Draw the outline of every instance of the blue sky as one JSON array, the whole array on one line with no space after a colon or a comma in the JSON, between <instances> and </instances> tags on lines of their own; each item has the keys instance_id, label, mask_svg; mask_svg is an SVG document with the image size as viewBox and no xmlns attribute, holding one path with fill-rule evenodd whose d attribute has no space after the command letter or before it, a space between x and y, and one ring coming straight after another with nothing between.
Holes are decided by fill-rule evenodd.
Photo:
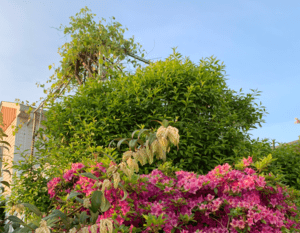
<instances>
[{"instance_id":1,"label":"blue sky","mask_svg":"<svg viewBox=\"0 0 300 233\"><path fill-rule=\"evenodd\" d=\"M74 15L86 6L96 14L96 19L115 17L118 22L129 29L124 36L128 38L134 35L136 41L140 43L147 52L146 59L166 59L172 52L172 47L178 46L177 51L188 57L197 64L201 58L214 55L226 65L227 81L228 87L238 92L242 88L242 93L252 93L251 88L262 92L254 102L264 105L268 113L264 117L266 123L262 124L262 128L251 130L252 138L266 138L275 140L282 143L297 140L300 133L300 124L294 124L294 117L300 117L300 109L297 101L299 92L300 50L299 30L300 22L300 1L296 0L281 1L277 0L214 0L210 1L192 0L125 0L121 1L111 0L71 0L51 0L47 1L29 0L1 0L0 15L0 101L7 101L14 102L16 98L33 102L44 96L42 89L36 87L35 82L44 83L53 74L53 70L49 71L48 66L53 63L59 65L60 57L57 51L60 46L66 42L63 33L56 30L61 24L65 25L69 24L69 17Z\"/></svg>"}]
</instances>

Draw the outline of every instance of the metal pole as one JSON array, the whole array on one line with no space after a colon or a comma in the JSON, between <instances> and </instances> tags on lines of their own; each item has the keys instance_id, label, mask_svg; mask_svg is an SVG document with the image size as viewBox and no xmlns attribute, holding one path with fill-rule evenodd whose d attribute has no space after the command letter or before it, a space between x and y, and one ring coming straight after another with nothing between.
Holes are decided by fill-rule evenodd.
<instances>
[{"instance_id":1,"label":"metal pole","mask_svg":"<svg viewBox=\"0 0 300 233\"><path fill-rule=\"evenodd\" d=\"M134 58L147 64L150 64L150 61L140 57L131 53L127 52L125 52L125 54Z\"/></svg>"}]
</instances>

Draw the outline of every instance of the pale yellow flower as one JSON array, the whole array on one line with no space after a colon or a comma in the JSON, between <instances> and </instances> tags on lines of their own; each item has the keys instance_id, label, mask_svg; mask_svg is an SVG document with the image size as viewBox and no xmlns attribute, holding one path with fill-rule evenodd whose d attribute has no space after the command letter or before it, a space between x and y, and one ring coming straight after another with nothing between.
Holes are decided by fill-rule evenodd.
<instances>
[{"instance_id":1,"label":"pale yellow flower","mask_svg":"<svg viewBox=\"0 0 300 233\"><path fill-rule=\"evenodd\" d=\"M74 227L75 228L70 229L69 233L76 233L77 231L78 230Z\"/></svg>"},{"instance_id":2,"label":"pale yellow flower","mask_svg":"<svg viewBox=\"0 0 300 233\"><path fill-rule=\"evenodd\" d=\"M45 220L41 220L40 225L40 227L35 230L35 233L51 233L50 231L50 227L47 226L47 222Z\"/></svg>"},{"instance_id":3,"label":"pale yellow flower","mask_svg":"<svg viewBox=\"0 0 300 233\"><path fill-rule=\"evenodd\" d=\"M165 157L165 153L166 154L161 145L159 142L157 142L156 147L156 156L157 154L156 158L159 159L163 159Z\"/></svg>"},{"instance_id":4,"label":"pale yellow flower","mask_svg":"<svg viewBox=\"0 0 300 233\"><path fill-rule=\"evenodd\" d=\"M71 233L76 233L77 231L75 227L74 227L68 232Z\"/></svg>"},{"instance_id":5,"label":"pale yellow flower","mask_svg":"<svg viewBox=\"0 0 300 233\"><path fill-rule=\"evenodd\" d=\"M127 168L127 171L129 180L131 180L132 176L134 172L134 169Z\"/></svg>"},{"instance_id":6,"label":"pale yellow flower","mask_svg":"<svg viewBox=\"0 0 300 233\"><path fill-rule=\"evenodd\" d=\"M135 159L129 158L127 161L127 163L129 167L131 170L135 170L137 173L139 170L139 168L137 163Z\"/></svg>"},{"instance_id":7,"label":"pale yellow flower","mask_svg":"<svg viewBox=\"0 0 300 233\"><path fill-rule=\"evenodd\" d=\"M121 179L120 178L120 174L118 172L114 172L116 173L113 173L114 185L115 190L117 188L119 183Z\"/></svg>"},{"instance_id":8,"label":"pale yellow flower","mask_svg":"<svg viewBox=\"0 0 300 233\"><path fill-rule=\"evenodd\" d=\"M98 188L100 188L102 184L102 182L100 181L96 181L94 185Z\"/></svg>"},{"instance_id":9,"label":"pale yellow flower","mask_svg":"<svg viewBox=\"0 0 300 233\"><path fill-rule=\"evenodd\" d=\"M156 135L156 137L159 138L163 137L167 137L168 131L166 130L168 129L163 126L162 126L157 130Z\"/></svg>"},{"instance_id":10,"label":"pale yellow flower","mask_svg":"<svg viewBox=\"0 0 300 233\"><path fill-rule=\"evenodd\" d=\"M115 165L110 166L107 170L107 173L108 175L113 172L117 169L117 166Z\"/></svg>"},{"instance_id":11,"label":"pale yellow flower","mask_svg":"<svg viewBox=\"0 0 300 233\"><path fill-rule=\"evenodd\" d=\"M96 224L92 225L90 229L91 231L91 233L97 233L98 226L99 225Z\"/></svg>"},{"instance_id":12,"label":"pale yellow flower","mask_svg":"<svg viewBox=\"0 0 300 233\"><path fill-rule=\"evenodd\" d=\"M129 175L128 172L127 166L125 162L121 162L119 165L121 171L122 171L128 176Z\"/></svg>"},{"instance_id":13,"label":"pale yellow flower","mask_svg":"<svg viewBox=\"0 0 300 233\"><path fill-rule=\"evenodd\" d=\"M155 154L156 153L159 146L159 144L157 140L156 140L152 142L151 147L152 154Z\"/></svg>"},{"instance_id":14,"label":"pale yellow flower","mask_svg":"<svg viewBox=\"0 0 300 233\"><path fill-rule=\"evenodd\" d=\"M84 208L88 208L87 209L91 206L90 199L88 198L84 198L83 200L83 204Z\"/></svg>"},{"instance_id":15,"label":"pale yellow flower","mask_svg":"<svg viewBox=\"0 0 300 233\"><path fill-rule=\"evenodd\" d=\"M113 231L113 227L112 220L110 219L104 219L100 220L100 233L108 233L106 232L112 233ZM108 232L107 230L108 227Z\"/></svg>"},{"instance_id":16,"label":"pale yellow flower","mask_svg":"<svg viewBox=\"0 0 300 233\"><path fill-rule=\"evenodd\" d=\"M161 146L164 151L167 151L168 145L168 140L166 138L162 137L163 138L159 138L158 140Z\"/></svg>"},{"instance_id":17,"label":"pale yellow flower","mask_svg":"<svg viewBox=\"0 0 300 233\"><path fill-rule=\"evenodd\" d=\"M123 153L123 158L122 159L123 161L127 161L133 154L134 152L131 151L127 151Z\"/></svg>"},{"instance_id":18,"label":"pale yellow flower","mask_svg":"<svg viewBox=\"0 0 300 233\"><path fill-rule=\"evenodd\" d=\"M168 138L176 147L179 143L179 138L180 138L178 129L174 127L170 126L169 125L167 129L168 131Z\"/></svg>"},{"instance_id":19,"label":"pale yellow flower","mask_svg":"<svg viewBox=\"0 0 300 233\"><path fill-rule=\"evenodd\" d=\"M81 229L81 233L89 233L88 227L85 227Z\"/></svg>"},{"instance_id":20,"label":"pale yellow flower","mask_svg":"<svg viewBox=\"0 0 300 233\"><path fill-rule=\"evenodd\" d=\"M137 159L141 164L142 166L146 164L147 162L147 157L146 150L143 146L143 148L140 148L137 153L138 157L137 155Z\"/></svg>"},{"instance_id":21,"label":"pale yellow flower","mask_svg":"<svg viewBox=\"0 0 300 233\"><path fill-rule=\"evenodd\" d=\"M105 190L106 189L107 189L111 188L111 184L110 180L106 179L103 181L101 192L102 191L103 194Z\"/></svg>"},{"instance_id":22,"label":"pale yellow flower","mask_svg":"<svg viewBox=\"0 0 300 233\"><path fill-rule=\"evenodd\" d=\"M149 164L152 164L153 162L153 153L149 146L149 144L148 146L146 142L146 152L147 158L149 162ZM151 159L152 157L152 161Z\"/></svg>"}]
</instances>

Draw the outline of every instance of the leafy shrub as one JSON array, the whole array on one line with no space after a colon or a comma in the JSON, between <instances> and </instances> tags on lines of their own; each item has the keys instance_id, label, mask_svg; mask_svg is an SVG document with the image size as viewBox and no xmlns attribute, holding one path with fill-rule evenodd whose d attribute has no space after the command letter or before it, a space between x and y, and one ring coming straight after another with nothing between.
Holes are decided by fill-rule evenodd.
<instances>
[{"instance_id":1,"label":"leafy shrub","mask_svg":"<svg viewBox=\"0 0 300 233\"><path fill-rule=\"evenodd\" d=\"M96 228L102 231L104 226L101 220L106 221L108 229L112 229L116 232L169 232L179 233L198 232L204 231L209 232L283 232L287 230L300 231L299 214L294 203L295 196L285 187L276 181L276 177L271 174L263 175L257 172L271 161L273 157L270 156L263 161L252 163L252 158L245 159L237 165L238 170L234 170L227 164L218 166L206 175L197 175L192 172L179 171L173 172L173 178L165 174L175 168L171 168L165 162L163 170L157 169L146 175L138 176L134 174L130 180L126 177L125 173L121 173L122 181L120 182L128 192L127 196L115 183L108 182L107 172L109 168L100 163L92 164L88 167L79 163L72 165L72 169L66 171L63 177L55 178L48 183L49 193L54 200L56 210L49 216L44 218L44 226L49 226L55 232L61 232L71 228L70 232L96 232ZM34 223L36 229L41 218ZM62 219L60 224L54 224L59 221L58 216ZM64 200L67 204L62 207ZM111 167L117 164L111 163Z\"/></svg>"},{"instance_id":2,"label":"leafy shrub","mask_svg":"<svg viewBox=\"0 0 300 233\"><path fill-rule=\"evenodd\" d=\"M47 213L52 207L47 188L47 184L49 180L49 176L47 176L47 164L42 161L39 157L31 156L28 150L20 152L20 160L12 166L15 171L16 171L13 175L13 179L14 181L12 185L11 194L8 199L6 210L9 211L16 205L20 202L31 203L37 206L43 212ZM26 209L25 215L27 220L31 219L30 212ZM16 151L21 150L18 147Z\"/></svg>"},{"instance_id":3,"label":"leafy shrub","mask_svg":"<svg viewBox=\"0 0 300 233\"><path fill-rule=\"evenodd\" d=\"M163 121L161 126L156 133L148 130L139 131L138 139L128 139L129 150L123 154L122 162L118 165L110 155L104 153L111 161L109 165L107 158L103 163L75 164L60 177L54 178L48 183L49 193L55 204L55 208L50 215L45 217L37 208L29 204L23 204L38 216L34 222L26 224L16 217L12 216L7 218L11 221L26 226L22 231L50 232L49 227L55 232L68 231L74 233L81 229L80 232L97 232L97 229L113 232L142 232L193 232L201 230L208 232L277 232L300 231L299 214L294 202L299 193L289 189L280 183L273 174L265 174L266 168L272 160L271 155L253 163L251 157L244 159L235 166L239 170L234 170L227 164L218 166L206 175L197 175L192 172L181 171L167 163L160 167L161 171L155 170L150 174L140 176L136 174L139 170L138 162L142 165L148 163L152 164L154 156L166 161L166 154L170 149L170 142L176 146L179 142L178 130L168 125L168 121ZM146 133L145 142L139 138L142 133ZM117 145L127 141L121 139Z\"/></svg>"},{"instance_id":4,"label":"leafy shrub","mask_svg":"<svg viewBox=\"0 0 300 233\"><path fill-rule=\"evenodd\" d=\"M234 95L234 91L228 90L224 77L224 65L219 63L215 58L202 59L199 65L195 65L189 59L181 60L181 55L174 50L174 54L164 61L156 62L145 68L137 70L135 74L130 76L120 75L107 82L100 82L91 80L81 87L76 95L67 97L60 102L52 106L46 114L47 120L44 124L46 129L40 131L42 140L37 140L36 145L40 164L48 163L53 165L51 171L47 173L49 177L58 176L62 170L67 169L71 163L81 162L83 158L93 158L99 146L108 147L111 138L119 138L130 137L129 132L139 128L156 128L154 120L168 118L181 131L181 146L179 150L172 150L167 160L172 161L173 165L183 170L192 171L198 174L205 174L217 165L226 163L233 164L241 157L253 156L253 158L264 156L271 152L271 147L267 141L250 140L249 136L244 131L253 128L256 123L260 124L263 111L252 106L253 97L250 93L245 97ZM28 194L34 199L39 197L33 195L38 193L47 187L32 186L26 189L18 188L18 199L23 202L28 202ZM146 165L140 169L139 174L148 174L162 163L154 157L154 163ZM15 168L25 173L29 170L21 170L28 165L18 165ZM48 208L47 204L31 202L41 208ZM121 162L121 153L118 154L117 162ZM49 197L38 196L46 201Z\"/></svg>"},{"instance_id":5,"label":"leafy shrub","mask_svg":"<svg viewBox=\"0 0 300 233\"><path fill-rule=\"evenodd\" d=\"M271 165L273 166L269 169L275 174L277 172L282 174L283 175L282 182L285 184L298 190L300 190L300 176L299 178L300 170L300 147L299 143L294 143L296 144L288 145L289 144L282 145L273 150L272 153L273 158L277 160Z\"/></svg>"},{"instance_id":6,"label":"leafy shrub","mask_svg":"<svg viewBox=\"0 0 300 233\"><path fill-rule=\"evenodd\" d=\"M153 63L146 68L138 69L134 75L120 75L105 83L92 80L83 85L75 95L66 97L60 102L53 105L46 114L48 122L43 122L47 129L42 132L50 139L46 142L39 142L45 147L39 151L64 169L69 163L80 162L82 157L90 157L97 146L107 147L112 138L121 138L128 137L128 131L133 131L138 127L155 128L154 119L167 119L174 122L174 126L180 130L182 137L180 151L173 150L167 159L183 170L204 174L219 164L227 162L231 164L239 158L258 153L257 148L270 147L268 143L255 141L258 147L254 146L249 137L245 132L260 123L265 109L254 108L253 104L254 96L248 93L246 97L234 95L235 91L229 90L225 82L225 77L224 65L213 57L201 60L199 65L193 64L188 58L184 59L174 49L174 53L164 61L160 61ZM152 165L147 165L140 170L140 174L148 174L156 167ZM154 164L158 164L162 163L155 160ZM58 159L64 157L63 161Z\"/></svg>"}]
</instances>

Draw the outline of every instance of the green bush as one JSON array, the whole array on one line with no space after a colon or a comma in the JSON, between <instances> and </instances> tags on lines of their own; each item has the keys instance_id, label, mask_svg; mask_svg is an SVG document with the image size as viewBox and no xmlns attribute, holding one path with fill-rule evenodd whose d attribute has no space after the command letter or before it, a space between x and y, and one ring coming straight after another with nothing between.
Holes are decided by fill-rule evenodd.
<instances>
[{"instance_id":1,"label":"green bush","mask_svg":"<svg viewBox=\"0 0 300 233\"><path fill-rule=\"evenodd\" d=\"M275 172L280 173L284 176L282 182L285 184L298 190L300 190L300 176L299 178L300 170L300 143L296 143L291 145L285 144L284 144L278 147L273 151L272 152L272 157L277 160L275 161L274 161L272 166L270 169L274 174L277 173Z\"/></svg>"},{"instance_id":2,"label":"green bush","mask_svg":"<svg viewBox=\"0 0 300 233\"><path fill-rule=\"evenodd\" d=\"M13 180L14 181L11 186L11 194L9 197L6 208L8 212L10 210L19 203L34 203L42 212L47 213L51 208L51 201L48 194L47 184L49 180L49 176L47 176L47 167L41 158L30 155L30 151L26 150L20 153L21 160L14 164L13 169L14 169ZM31 216L26 215L26 220L30 219ZM27 209L26 214L30 213ZM18 151L21 148L17 148Z\"/></svg>"},{"instance_id":3,"label":"green bush","mask_svg":"<svg viewBox=\"0 0 300 233\"><path fill-rule=\"evenodd\" d=\"M254 154L263 154L258 150L263 147L268 151L272 150L268 142L251 140L246 132L260 123L265 109L254 108L253 103L254 97L248 93L246 97L234 95L235 91L228 89L225 80L224 65L213 57L201 60L199 65L195 65L188 58L184 59L174 49L174 53L164 61L155 62L145 68L137 69L136 73L128 76L120 75L105 83L92 80L83 85L75 95L66 97L60 102L53 105L46 114L48 120L44 123L47 129L42 132L50 139L46 143L39 142L45 147L39 151L48 158L50 163L54 161L61 166L64 167L71 163L80 161L82 157L91 156L97 146L107 146L112 138L118 138L129 137L128 132L144 127L149 128L157 126L153 120L160 119L167 119L176 123L172 124L179 129L181 136L181 145L178 151L174 150L167 159L183 170L204 174L219 164L227 162L231 164L239 158ZM148 174L155 166L148 165L139 172Z\"/></svg>"},{"instance_id":4,"label":"green bush","mask_svg":"<svg viewBox=\"0 0 300 233\"><path fill-rule=\"evenodd\" d=\"M131 137L128 133L141 128L157 128L156 120L168 119L178 129L181 136L179 150L171 150L167 160L180 169L205 174L219 164L227 163L232 164L241 158L250 156L257 157L265 156L272 151L270 144L265 141L251 140L246 131L261 123L264 109L255 108L252 102L254 98L248 93L246 97L234 95L235 91L229 90L225 82L224 65L219 63L215 58L208 58L200 61L200 65L195 65L188 59L183 59L174 49L174 53L164 61L153 63L146 68L138 69L135 74L129 76L121 75L114 77L109 81L101 82L90 80L80 87L77 93L73 96L64 97L61 101L53 105L46 114L47 121L43 122L45 129L40 130L40 139L36 141L37 150L37 164L43 164L48 163L52 165L51 170L44 171L49 178L60 175L64 169L68 169L71 163L81 162L83 158L92 159L102 147L107 147L112 139ZM42 209L48 208L49 196L40 195L40 190L46 191L42 187L33 185L22 191L22 185L18 189L18 195L12 196L11 201L29 202L28 197L32 198L31 203ZM148 174L157 166L161 165L161 161L154 159L154 163L145 165L140 169L139 174ZM25 175L28 171L26 165L19 164L14 167ZM121 161L121 153L118 153L117 163ZM31 181L28 176L25 183ZM34 200L46 200L39 203ZM40 184L47 184L44 179ZM126 146L122 146L120 150L124 150ZM111 145L116 146L116 142Z\"/></svg>"}]
</instances>

